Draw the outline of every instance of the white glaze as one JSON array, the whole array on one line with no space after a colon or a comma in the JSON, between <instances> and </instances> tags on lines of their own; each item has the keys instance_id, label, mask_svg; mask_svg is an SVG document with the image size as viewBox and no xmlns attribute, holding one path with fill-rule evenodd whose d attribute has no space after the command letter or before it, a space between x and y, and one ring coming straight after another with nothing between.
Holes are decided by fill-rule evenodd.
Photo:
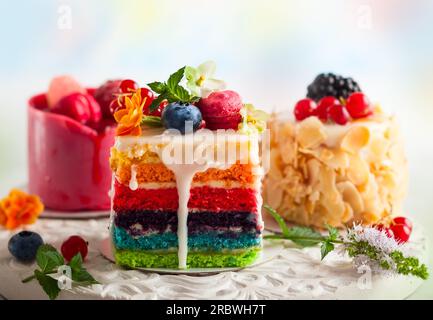
<instances>
[{"instance_id":1,"label":"white glaze","mask_svg":"<svg viewBox=\"0 0 433 320\"><path fill-rule=\"evenodd\" d=\"M194 176L197 172L205 171L208 167L207 163L203 165L193 164L170 164L166 166L175 173L176 183L179 201L177 213L178 219L178 229L177 233L178 239L178 251L179 269L187 269L188 241L188 230L187 226L188 210L188 203L190 195L191 184Z\"/></svg>"},{"instance_id":2,"label":"white glaze","mask_svg":"<svg viewBox=\"0 0 433 320\"><path fill-rule=\"evenodd\" d=\"M139 186L137 180L137 165L133 164L132 166L131 164L131 177L129 183L129 188L134 191L135 190L137 190Z\"/></svg>"}]
</instances>

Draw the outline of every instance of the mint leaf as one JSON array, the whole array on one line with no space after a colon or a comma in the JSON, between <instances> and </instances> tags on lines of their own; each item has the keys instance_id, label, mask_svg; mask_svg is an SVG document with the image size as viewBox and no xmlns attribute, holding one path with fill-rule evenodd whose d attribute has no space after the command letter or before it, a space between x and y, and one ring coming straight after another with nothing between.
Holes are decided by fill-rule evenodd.
<instances>
[{"instance_id":1,"label":"mint leaf","mask_svg":"<svg viewBox=\"0 0 433 320\"><path fill-rule=\"evenodd\" d=\"M152 112L156 110L159 106L159 105L163 100L167 98L166 94L165 93L161 93L157 98L153 100L149 107L149 111Z\"/></svg>"},{"instance_id":2,"label":"mint leaf","mask_svg":"<svg viewBox=\"0 0 433 320\"><path fill-rule=\"evenodd\" d=\"M306 227L300 227L296 226L289 229L288 228L288 233L287 237L295 243L303 247L313 246L323 241L323 236L318 232L310 228Z\"/></svg>"},{"instance_id":3,"label":"mint leaf","mask_svg":"<svg viewBox=\"0 0 433 320\"><path fill-rule=\"evenodd\" d=\"M46 244L39 246L36 256L36 260L39 267L43 273L49 272L54 270L58 267L64 264L64 258L57 251L53 246Z\"/></svg>"},{"instance_id":4,"label":"mint leaf","mask_svg":"<svg viewBox=\"0 0 433 320\"><path fill-rule=\"evenodd\" d=\"M68 266L70 266L73 273L76 270L80 270L82 267L83 260L82 259L81 253L77 253L70 261L68 264Z\"/></svg>"},{"instance_id":5,"label":"mint leaf","mask_svg":"<svg viewBox=\"0 0 433 320\"><path fill-rule=\"evenodd\" d=\"M174 72L176 73L171 74L167 82L167 86L170 91L172 91L178 86L184 75L185 70L185 66Z\"/></svg>"},{"instance_id":6,"label":"mint leaf","mask_svg":"<svg viewBox=\"0 0 433 320\"><path fill-rule=\"evenodd\" d=\"M167 86L165 83L161 82L152 82L147 84L153 91L159 94L165 93Z\"/></svg>"},{"instance_id":7,"label":"mint leaf","mask_svg":"<svg viewBox=\"0 0 433 320\"><path fill-rule=\"evenodd\" d=\"M333 241L338 239L339 233L338 229L328 224L326 224L326 226L328 230L329 234L328 235L328 240Z\"/></svg>"},{"instance_id":8,"label":"mint leaf","mask_svg":"<svg viewBox=\"0 0 433 320\"><path fill-rule=\"evenodd\" d=\"M324 241L321 246L321 260L323 260L328 254L329 253L335 249L334 244L328 241Z\"/></svg>"},{"instance_id":9,"label":"mint leaf","mask_svg":"<svg viewBox=\"0 0 433 320\"><path fill-rule=\"evenodd\" d=\"M180 101L183 102L189 102L191 98L191 96L189 92L184 88L181 86L177 86L173 88L169 88L169 95L168 97L170 102Z\"/></svg>"},{"instance_id":10,"label":"mint leaf","mask_svg":"<svg viewBox=\"0 0 433 320\"><path fill-rule=\"evenodd\" d=\"M289 235L289 229L286 224L284 220L273 208L266 204L265 203L264 207L271 215L275 220L278 224L280 228L283 235L283 236L288 237Z\"/></svg>"},{"instance_id":11,"label":"mint leaf","mask_svg":"<svg viewBox=\"0 0 433 320\"><path fill-rule=\"evenodd\" d=\"M82 268L78 270L73 270L72 275L72 280L76 282L77 282L78 285L83 285L98 284L99 282L95 280L91 274L84 268Z\"/></svg>"},{"instance_id":12,"label":"mint leaf","mask_svg":"<svg viewBox=\"0 0 433 320\"><path fill-rule=\"evenodd\" d=\"M56 299L59 293L60 293L60 289L58 285L58 281L38 270L35 270L34 274L39 283L42 287L45 292L51 300Z\"/></svg>"}]
</instances>

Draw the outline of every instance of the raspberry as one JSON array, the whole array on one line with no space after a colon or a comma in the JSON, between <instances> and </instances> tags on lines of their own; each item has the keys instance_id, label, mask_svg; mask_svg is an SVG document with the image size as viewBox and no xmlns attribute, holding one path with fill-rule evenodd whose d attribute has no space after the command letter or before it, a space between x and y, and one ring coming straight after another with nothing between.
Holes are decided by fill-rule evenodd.
<instances>
[{"instance_id":1,"label":"raspberry","mask_svg":"<svg viewBox=\"0 0 433 320\"><path fill-rule=\"evenodd\" d=\"M89 94L74 93L63 98L50 110L54 113L62 114L71 118L83 124L97 124L101 119L101 112L100 107L96 100Z\"/></svg>"},{"instance_id":2,"label":"raspberry","mask_svg":"<svg viewBox=\"0 0 433 320\"><path fill-rule=\"evenodd\" d=\"M52 79L50 83L47 95L48 106L51 107L55 106L62 98L69 95L73 93L79 93L86 94L86 89L79 84L75 79L69 76L60 76Z\"/></svg>"}]
</instances>

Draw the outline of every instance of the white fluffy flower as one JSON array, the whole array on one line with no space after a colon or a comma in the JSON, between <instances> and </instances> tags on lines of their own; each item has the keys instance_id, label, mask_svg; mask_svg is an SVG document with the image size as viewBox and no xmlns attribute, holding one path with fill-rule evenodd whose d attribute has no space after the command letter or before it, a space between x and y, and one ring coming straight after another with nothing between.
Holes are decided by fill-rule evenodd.
<instances>
[{"instance_id":1,"label":"white fluffy flower","mask_svg":"<svg viewBox=\"0 0 433 320\"><path fill-rule=\"evenodd\" d=\"M353 228L349 229L347 237L353 241L359 242L364 241L368 243L382 252L388 254L396 250L401 250L401 246L394 238L390 237L386 234L384 230L378 230L377 228L369 227L364 227L360 225L354 225Z\"/></svg>"},{"instance_id":2,"label":"white fluffy flower","mask_svg":"<svg viewBox=\"0 0 433 320\"><path fill-rule=\"evenodd\" d=\"M369 227L364 227L360 225L355 225L347 231L346 240L349 244L344 244L345 250L352 246L355 247L361 243L368 243L374 250L377 254L377 259L371 259L367 254L359 254L353 257L355 267L358 268L362 266L367 266L374 272L378 272L389 275L394 274L396 270L396 266L390 254L395 251L399 251L403 252L404 247L393 238L387 235L384 230L378 230L377 228ZM380 265L381 262L387 262L390 268L387 270Z\"/></svg>"},{"instance_id":3,"label":"white fluffy flower","mask_svg":"<svg viewBox=\"0 0 433 320\"><path fill-rule=\"evenodd\" d=\"M226 87L224 81L215 79L213 78L216 68L216 64L212 61L208 61L203 63L196 68L188 66L185 69L185 76L187 80L187 86L191 91L192 94L199 97L206 98L211 92L222 90Z\"/></svg>"}]
</instances>

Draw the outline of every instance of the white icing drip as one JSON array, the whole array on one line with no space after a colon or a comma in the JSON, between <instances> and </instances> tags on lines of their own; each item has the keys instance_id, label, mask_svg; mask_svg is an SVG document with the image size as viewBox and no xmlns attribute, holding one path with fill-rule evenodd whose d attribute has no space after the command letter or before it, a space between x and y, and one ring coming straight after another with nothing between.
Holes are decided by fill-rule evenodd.
<instances>
[{"instance_id":1,"label":"white icing drip","mask_svg":"<svg viewBox=\"0 0 433 320\"><path fill-rule=\"evenodd\" d=\"M137 190L139 185L138 186L137 177L137 173L136 169L137 169L136 165L131 165L131 176L129 184L129 188L132 190Z\"/></svg>"},{"instance_id":2,"label":"white icing drip","mask_svg":"<svg viewBox=\"0 0 433 320\"><path fill-rule=\"evenodd\" d=\"M189 202L191 184L195 173L204 171L208 168L207 164L171 164L166 166L175 173L179 202L177 214L178 218L178 229L177 233L178 239L178 251L179 269L186 269L187 265L188 245L188 230L187 226L188 212L188 200Z\"/></svg>"}]
</instances>

